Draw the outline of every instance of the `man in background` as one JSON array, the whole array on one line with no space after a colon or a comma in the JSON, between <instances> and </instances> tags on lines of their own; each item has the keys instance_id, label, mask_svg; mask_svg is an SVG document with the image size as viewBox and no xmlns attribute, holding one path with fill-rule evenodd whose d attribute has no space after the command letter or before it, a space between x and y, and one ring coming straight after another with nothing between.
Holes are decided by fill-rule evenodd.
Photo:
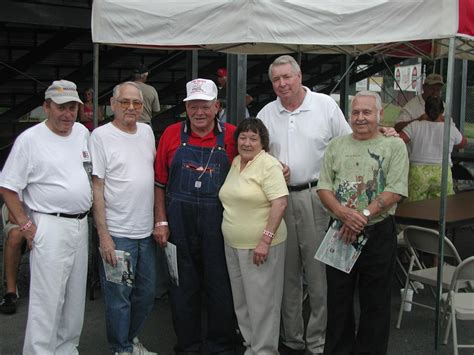
<instances>
[{"instance_id":1,"label":"man in background","mask_svg":"<svg viewBox=\"0 0 474 355\"><path fill-rule=\"evenodd\" d=\"M216 73L217 75L218 99L220 104L219 115L219 120L226 123L227 109L226 111L227 105L227 90L228 76L227 78L228 73L226 68L219 68ZM250 116L247 106L253 101L253 97L247 94L245 96L245 116L246 118Z\"/></svg>"},{"instance_id":2,"label":"man in background","mask_svg":"<svg viewBox=\"0 0 474 355\"><path fill-rule=\"evenodd\" d=\"M0 312L4 314L14 314L16 311L16 305L18 297L17 290L17 278L18 268L21 260L22 250L26 245L26 241L14 217L10 214L6 205L2 205L2 215L6 223L3 230L4 234L4 270L6 289L4 296L0 304Z\"/></svg>"},{"instance_id":3,"label":"man in background","mask_svg":"<svg viewBox=\"0 0 474 355\"><path fill-rule=\"evenodd\" d=\"M158 94L156 90L153 86L146 84L147 79L149 74L149 70L146 66L142 64L134 70L134 81L140 89L143 95L143 109L140 117L138 122L142 122L151 125L151 120L154 114L158 113L160 110L160 104Z\"/></svg>"},{"instance_id":4,"label":"man in background","mask_svg":"<svg viewBox=\"0 0 474 355\"><path fill-rule=\"evenodd\" d=\"M413 120L422 120L425 113L425 100L429 97L440 97L441 95L444 84L443 77L439 74L433 74L428 75L425 80L423 86L423 92L421 95L417 95L405 104L396 120L395 127L396 131L399 132Z\"/></svg>"}]
</instances>

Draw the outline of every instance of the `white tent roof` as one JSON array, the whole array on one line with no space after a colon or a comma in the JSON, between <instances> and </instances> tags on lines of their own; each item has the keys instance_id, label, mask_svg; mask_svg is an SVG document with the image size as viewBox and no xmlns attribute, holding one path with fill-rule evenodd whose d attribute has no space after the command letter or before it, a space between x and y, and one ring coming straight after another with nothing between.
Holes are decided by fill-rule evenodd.
<instances>
[{"instance_id":1,"label":"white tent roof","mask_svg":"<svg viewBox=\"0 0 474 355\"><path fill-rule=\"evenodd\" d=\"M293 52L332 53L348 53L354 55L376 52L407 57L407 53L418 56L423 55L434 58L444 55L447 47L441 40L456 35L459 27L458 2L453 0L288 0L162 0L158 1L142 0L95 0L93 4L92 25L93 42L121 46L170 48L202 48L234 53L261 54L275 54ZM466 53L471 53L472 47L458 38L458 45L464 45Z\"/></svg>"}]
</instances>

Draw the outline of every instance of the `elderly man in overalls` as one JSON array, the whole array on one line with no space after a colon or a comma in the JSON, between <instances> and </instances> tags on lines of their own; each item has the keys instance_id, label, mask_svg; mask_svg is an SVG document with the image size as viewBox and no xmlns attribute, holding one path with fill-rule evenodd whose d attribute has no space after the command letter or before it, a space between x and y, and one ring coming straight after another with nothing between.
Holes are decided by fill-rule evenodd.
<instances>
[{"instance_id":1,"label":"elderly man in overalls","mask_svg":"<svg viewBox=\"0 0 474 355\"><path fill-rule=\"evenodd\" d=\"M155 221L154 236L161 246L166 246L168 240L177 246L177 258L179 277L179 286L173 285L170 292L170 297L174 327L177 337L176 354L201 354L202 339L206 339L208 354L235 355L235 326L231 290L226 265L221 227L223 209L218 197L218 192L225 179L232 160L237 153L234 138L235 127L229 124L219 122L216 118L219 107L217 99L217 88L213 81L204 79L196 79L187 83L187 97L184 98L188 120L168 126L160 140L155 165ZM207 315L207 333L203 338L201 326L201 308L203 304L201 297L204 293Z\"/></svg>"}]
</instances>

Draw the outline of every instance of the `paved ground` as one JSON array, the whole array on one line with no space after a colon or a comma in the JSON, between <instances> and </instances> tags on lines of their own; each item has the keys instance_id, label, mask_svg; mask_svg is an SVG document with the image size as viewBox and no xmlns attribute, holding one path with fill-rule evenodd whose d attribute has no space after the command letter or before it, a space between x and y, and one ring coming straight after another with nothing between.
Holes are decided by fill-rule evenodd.
<instances>
[{"instance_id":1,"label":"paved ground","mask_svg":"<svg viewBox=\"0 0 474 355\"><path fill-rule=\"evenodd\" d=\"M404 313L401 330L395 329L395 323L398 313L400 298L399 285L396 281L393 288L393 294L391 310L392 314L392 328L388 355L410 354L423 355L433 354L434 340L434 312L416 307L412 312ZM168 301L157 301L153 312L140 336L141 340L150 350L157 351L161 355L172 355L175 338L173 331ZM93 301L87 301L86 306L85 322L79 350L81 354L94 355L108 354L105 332L104 315L104 306L98 289L96 293L97 299ZM8 316L0 314L0 355L8 355L21 354L27 313L27 296L20 299L17 314ZM462 258L474 254L474 229L470 227L459 231L456 238L456 245L460 252ZM469 341L474 340L474 322L459 324L460 332L460 338ZM450 343L440 348L439 354L452 354L452 347ZM428 290L424 290L422 294L414 296L415 298L424 299L432 298ZM473 350L463 352L467 354L473 354ZM27 270L26 264L23 270ZM27 279L23 274L23 280Z\"/></svg>"}]
</instances>

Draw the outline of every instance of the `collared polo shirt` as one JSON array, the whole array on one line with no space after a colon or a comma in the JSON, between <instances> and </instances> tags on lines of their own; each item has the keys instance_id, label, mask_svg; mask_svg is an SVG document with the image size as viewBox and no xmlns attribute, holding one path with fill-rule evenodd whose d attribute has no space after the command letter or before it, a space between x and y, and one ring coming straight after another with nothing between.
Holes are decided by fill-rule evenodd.
<instances>
[{"instance_id":1,"label":"collared polo shirt","mask_svg":"<svg viewBox=\"0 0 474 355\"><path fill-rule=\"evenodd\" d=\"M270 153L280 161L289 166L290 170L290 178L289 185L295 185L304 184L319 178L323 155L328 143L335 137L351 133L352 131L343 114L334 100L328 95L311 92L308 88L304 87L306 93L303 103L295 110L291 112L284 108L279 98L265 106L257 115L264 123L269 131L270 141Z\"/></svg>"}]
</instances>

